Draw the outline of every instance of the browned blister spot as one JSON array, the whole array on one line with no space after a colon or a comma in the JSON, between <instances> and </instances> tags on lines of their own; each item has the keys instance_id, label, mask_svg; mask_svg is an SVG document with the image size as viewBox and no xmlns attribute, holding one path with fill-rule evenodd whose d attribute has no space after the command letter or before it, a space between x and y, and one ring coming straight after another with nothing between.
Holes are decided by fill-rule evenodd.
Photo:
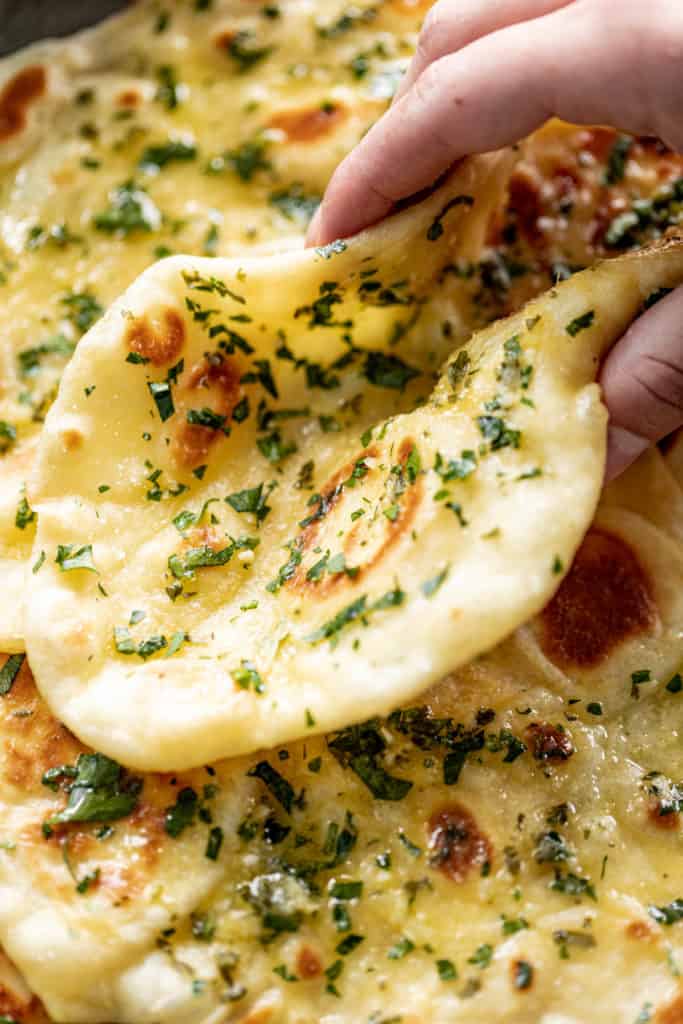
<instances>
[{"instance_id":1,"label":"browned blister spot","mask_svg":"<svg viewBox=\"0 0 683 1024\"><path fill-rule=\"evenodd\" d=\"M625 933L628 938L636 940L648 940L653 938L655 934L650 924L644 920L634 920L627 925L625 929Z\"/></svg>"},{"instance_id":2,"label":"browned blister spot","mask_svg":"<svg viewBox=\"0 0 683 1024\"><path fill-rule=\"evenodd\" d=\"M546 722L536 722L530 724L525 730L525 738L535 759L545 761L560 761L569 759L575 751L570 736L564 731Z\"/></svg>"},{"instance_id":3,"label":"browned blister spot","mask_svg":"<svg viewBox=\"0 0 683 1024\"><path fill-rule=\"evenodd\" d=\"M60 437L65 450L71 452L76 451L81 445L84 439L83 435L80 431L73 429L67 429L61 432Z\"/></svg>"},{"instance_id":4,"label":"browned blister spot","mask_svg":"<svg viewBox=\"0 0 683 1024\"><path fill-rule=\"evenodd\" d=\"M232 412L242 396L241 380L242 372L237 360L214 353L204 357L190 372L179 393L176 405L182 417L173 441L173 452L175 460L180 466L191 469L203 463L214 444L225 436L224 429L213 428L187 422L186 416L189 410L207 408L217 415L225 418L226 429Z\"/></svg>"},{"instance_id":5,"label":"browned blister spot","mask_svg":"<svg viewBox=\"0 0 683 1024\"><path fill-rule=\"evenodd\" d=\"M0 94L0 141L5 141L20 133L26 126L28 108L45 93L47 81L46 73L44 68L36 65L24 68L6 83Z\"/></svg>"},{"instance_id":6,"label":"browned blister spot","mask_svg":"<svg viewBox=\"0 0 683 1024\"><path fill-rule=\"evenodd\" d=\"M323 966L320 958L316 952L309 946L303 944L298 951L296 959L296 972L301 979L308 980L318 977L323 973Z\"/></svg>"},{"instance_id":7,"label":"browned blister spot","mask_svg":"<svg viewBox=\"0 0 683 1024\"><path fill-rule=\"evenodd\" d=\"M233 30L223 30L216 35L213 40L215 47L220 50L225 50L227 51L237 36L237 32Z\"/></svg>"},{"instance_id":8,"label":"browned blister spot","mask_svg":"<svg viewBox=\"0 0 683 1024\"><path fill-rule=\"evenodd\" d=\"M674 831L678 830L680 822L680 817L679 813L667 810L663 811L663 806L658 800L654 799L649 802L647 815L650 822L659 829L666 831Z\"/></svg>"},{"instance_id":9,"label":"browned blister spot","mask_svg":"<svg viewBox=\"0 0 683 1024\"><path fill-rule=\"evenodd\" d=\"M321 499L312 510L313 515L324 509L324 514L304 528L298 537L297 544L302 554L302 562L287 584L291 588L321 597L359 583L364 576L383 561L389 552L412 526L423 494L423 486L420 476L411 483L406 481L405 489L395 501L394 518L387 518L379 508L375 520L375 536L369 538L367 521L374 515L368 508L366 515L353 522L349 518L343 521L344 530L341 550L352 573L324 574L316 580L307 580L307 572L319 556L312 553L313 549L324 544L323 535L329 532L336 537L342 512L351 500L354 509L358 506L364 483L370 483L373 474L391 475L389 465L371 468L355 487L345 486L357 465L367 459L376 460L383 455L377 446L371 445L334 474L321 490ZM415 446L412 439L404 438L399 446L396 463L406 473L406 464Z\"/></svg>"},{"instance_id":10,"label":"browned blister spot","mask_svg":"<svg viewBox=\"0 0 683 1024\"><path fill-rule=\"evenodd\" d=\"M79 754L87 749L60 723L54 718L36 688L27 660L25 660L9 693L0 699L0 705L3 715L3 740L2 776L6 782L24 791L38 790L43 796L45 791L41 784L43 773L50 768L65 763L74 763Z\"/></svg>"},{"instance_id":11,"label":"browned blister spot","mask_svg":"<svg viewBox=\"0 0 683 1024\"><path fill-rule=\"evenodd\" d=\"M655 1020L655 1024L683 1024L683 990L681 990L672 1001L658 1011Z\"/></svg>"},{"instance_id":12,"label":"browned blister spot","mask_svg":"<svg viewBox=\"0 0 683 1024\"><path fill-rule=\"evenodd\" d=\"M589 668L598 666L623 642L653 629L658 619L650 581L631 548L621 538L600 529L594 529L589 532L574 561L573 566L554 597L540 616L541 645L546 655L559 666Z\"/></svg>"},{"instance_id":13,"label":"browned blister spot","mask_svg":"<svg viewBox=\"0 0 683 1024\"><path fill-rule=\"evenodd\" d=\"M468 810L458 803L452 803L436 811L427 823L427 830L431 865L456 882L464 882L471 870L491 863L493 854L492 846L487 836L480 829L474 817Z\"/></svg>"},{"instance_id":14,"label":"browned blister spot","mask_svg":"<svg viewBox=\"0 0 683 1024\"><path fill-rule=\"evenodd\" d=\"M182 318L174 309L164 309L160 316L152 318L146 316L133 318L127 329L124 342L128 349L152 363L152 365L159 367L176 362L183 348L185 340L185 326Z\"/></svg>"},{"instance_id":15,"label":"browned blister spot","mask_svg":"<svg viewBox=\"0 0 683 1024\"><path fill-rule=\"evenodd\" d=\"M346 107L339 103L329 104L282 112L273 116L269 122L268 127L283 132L288 142L305 143L314 142L328 135L336 129L348 117L348 111Z\"/></svg>"},{"instance_id":16,"label":"browned blister spot","mask_svg":"<svg viewBox=\"0 0 683 1024\"><path fill-rule=\"evenodd\" d=\"M130 88L132 89L126 89L117 96L116 102L119 107L130 109L136 108L140 104L142 97L140 91Z\"/></svg>"},{"instance_id":17,"label":"browned blister spot","mask_svg":"<svg viewBox=\"0 0 683 1024\"><path fill-rule=\"evenodd\" d=\"M24 999L17 993L10 990L7 986L0 984L0 1018L18 1024L50 1024L50 1019L47 1015L42 1004L37 997L32 997L28 1001Z\"/></svg>"}]
</instances>

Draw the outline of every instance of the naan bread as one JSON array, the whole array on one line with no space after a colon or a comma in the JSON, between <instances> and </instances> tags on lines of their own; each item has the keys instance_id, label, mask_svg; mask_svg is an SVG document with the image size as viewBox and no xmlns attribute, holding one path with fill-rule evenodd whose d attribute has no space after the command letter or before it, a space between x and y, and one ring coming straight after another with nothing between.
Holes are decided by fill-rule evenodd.
<instances>
[{"instance_id":1,"label":"naan bread","mask_svg":"<svg viewBox=\"0 0 683 1024\"><path fill-rule=\"evenodd\" d=\"M463 218L476 161L423 204L357 239L331 257L312 252L243 265L175 259L149 270L79 346L46 424L31 497L40 519L34 555L45 560L29 582L26 631L28 655L39 687L57 715L83 740L132 767L174 771L385 713L495 644L541 609L561 580L593 516L603 478L606 416L594 380L602 355L633 320L650 294L683 279L683 248L679 241L595 267L475 338L450 361L430 399L408 412L390 416L375 395L391 371L407 380L429 356L429 337L417 326L407 344L391 345L397 331L394 306L358 304L368 284L406 296L404 319L449 257L434 229L446 211ZM249 317L240 340L208 351L212 326L217 339L229 337L234 312ZM317 404L321 378L337 375L341 395L334 409ZM297 485L314 450L308 501ZM320 418L336 411L336 430L325 435Z\"/></svg>"},{"instance_id":2,"label":"naan bread","mask_svg":"<svg viewBox=\"0 0 683 1024\"><path fill-rule=\"evenodd\" d=\"M291 0L263 6L247 0L201 2L144 0L110 21L72 39L40 43L0 62L0 291L3 315L0 355L0 569L4 583L0 599L0 648L23 651L23 582L36 522L23 490L34 458L36 441L63 368L82 334L149 264L168 252L226 255L251 248L274 251L302 244L303 232L337 163L359 140L384 109L410 57L426 4L393 0L357 8L349 22L341 21L344 5L336 0Z\"/></svg>"},{"instance_id":3,"label":"naan bread","mask_svg":"<svg viewBox=\"0 0 683 1024\"><path fill-rule=\"evenodd\" d=\"M130 775L102 758L80 765L81 784L95 766L100 782L68 792L79 756L89 752L50 715L24 663L0 705L0 939L53 1019L70 1024L318 1024L361 1024L398 1019L404 1024L509 1024L676 1021L683 1006L683 925L679 861L682 756L683 550L674 506L654 506L650 488L668 478L661 456L653 451L607 492L571 570L545 611L506 642L436 686L422 703L390 717L180 775Z\"/></svg>"}]
</instances>

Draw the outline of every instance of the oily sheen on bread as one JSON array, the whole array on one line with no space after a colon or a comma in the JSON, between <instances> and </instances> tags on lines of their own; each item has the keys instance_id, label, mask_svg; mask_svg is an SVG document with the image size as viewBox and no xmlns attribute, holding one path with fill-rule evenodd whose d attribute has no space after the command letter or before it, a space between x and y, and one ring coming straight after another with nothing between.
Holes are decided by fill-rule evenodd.
<instances>
[{"instance_id":1,"label":"oily sheen on bread","mask_svg":"<svg viewBox=\"0 0 683 1024\"><path fill-rule=\"evenodd\" d=\"M620 492L609 487L570 571L548 608L511 638L433 688L424 699L382 719L173 776L130 772L85 748L51 716L24 663L0 705L2 844L0 848L0 937L54 1021L308 1024L318 1020L427 1022L634 1021L642 1011L659 1024L675 1020L683 1001L678 972L683 961L678 854L683 764L678 736L683 724L681 609L683 551L675 517L654 506L648 493L653 479L668 480L662 458L654 452L629 471Z\"/></svg>"},{"instance_id":2,"label":"oily sheen on bread","mask_svg":"<svg viewBox=\"0 0 683 1024\"><path fill-rule=\"evenodd\" d=\"M63 369L83 333L148 265L171 252L217 255L298 245L334 168L384 110L414 47L415 33L427 5L398 0L358 10L347 26L337 0L304 0L261 6L249 0L213 0L206 2L145 0L92 30L66 40L42 42L0 61L0 290L3 306L3 331L0 340L0 566L5 583L0 600L0 641L4 650L23 651L22 589L36 521L25 494L37 439Z\"/></svg>"},{"instance_id":3,"label":"oily sheen on bread","mask_svg":"<svg viewBox=\"0 0 683 1024\"><path fill-rule=\"evenodd\" d=\"M488 649L542 608L558 585L593 516L603 476L606 417L594 382L602 356L656 291L683 279L682 246L677 240L593 267L475 338L451 358L430 398L412 395L388 417L379 392L403 392L429 348L419 322L403 344L393 342L447 260L445 217L467 217L467 176L473 173L476 196L480 161L462 169L429 200L330 253L313 252L239 264L173 259L148 271L79 345L45 425L30 499L39 516L34 556L45 560L28 582L26 646L38 687L58 715L81 738L131 767L172 771L358 721L418 695L445 673ZM360 411L325 435L318 381L333 376ZM300 481L308 463L312 495L302 501Z\"/></svg>"}]
</instances>

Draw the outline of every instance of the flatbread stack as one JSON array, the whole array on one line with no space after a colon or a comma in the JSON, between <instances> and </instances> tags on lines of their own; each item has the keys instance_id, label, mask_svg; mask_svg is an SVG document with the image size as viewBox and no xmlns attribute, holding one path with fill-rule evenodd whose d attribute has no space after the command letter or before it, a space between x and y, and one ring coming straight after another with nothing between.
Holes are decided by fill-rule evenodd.
<instances>
[{"instance_id":1,"label":"flatbread stack","mask_svg":"<svg viewBox=\"0 0 683 1024\"><path fill-rule=\"evenodd\" d=\"M357 237L304 252L301 235L334 166L382 110L412 50L425 3L223 3L140 4L88 34L20 53L0 67L0 113L6 305L0 468L5 589L0 704L0 1020L24 1024L421 1024L429 1021L581 1023L683 1020L683 895L679 883L683 705L683 480L680 438L647 455L602 493L607 417L596 381L602 357L641 311L683 280L683 243L675 229L678 161L648 142L552 123L523 149L465 160L425 198ZM641 220L623 219L637 200Z\"/></svg>"}]
</instances>

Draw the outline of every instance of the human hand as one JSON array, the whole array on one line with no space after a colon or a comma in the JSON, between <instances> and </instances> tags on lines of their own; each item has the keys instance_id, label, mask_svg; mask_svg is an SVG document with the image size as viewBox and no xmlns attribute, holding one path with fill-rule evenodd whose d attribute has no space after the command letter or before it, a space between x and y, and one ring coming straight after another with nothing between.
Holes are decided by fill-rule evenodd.
<instances>
[{"instance_id":1,"label":"human hand","mask_svg":"<svg viewBox=\"0 0 683 1024\"><path fill-rule=\"evenodd\" d=\"M683 7L678 0L620 0L439 0L428 14L415 58L390 109L337 170L309 232L308 244L320 245L352 234L386 216L396 203L431 185L453 163L467 154L489 151L518 141L553 115L581 124L609 124L638 135L656 135L674 149L683 150ZM610 416L607 480L619 474L648 447L683 424L683 290L676 290L642 316L608 355L600 379Z\"/></svg>"}]
</instances>

